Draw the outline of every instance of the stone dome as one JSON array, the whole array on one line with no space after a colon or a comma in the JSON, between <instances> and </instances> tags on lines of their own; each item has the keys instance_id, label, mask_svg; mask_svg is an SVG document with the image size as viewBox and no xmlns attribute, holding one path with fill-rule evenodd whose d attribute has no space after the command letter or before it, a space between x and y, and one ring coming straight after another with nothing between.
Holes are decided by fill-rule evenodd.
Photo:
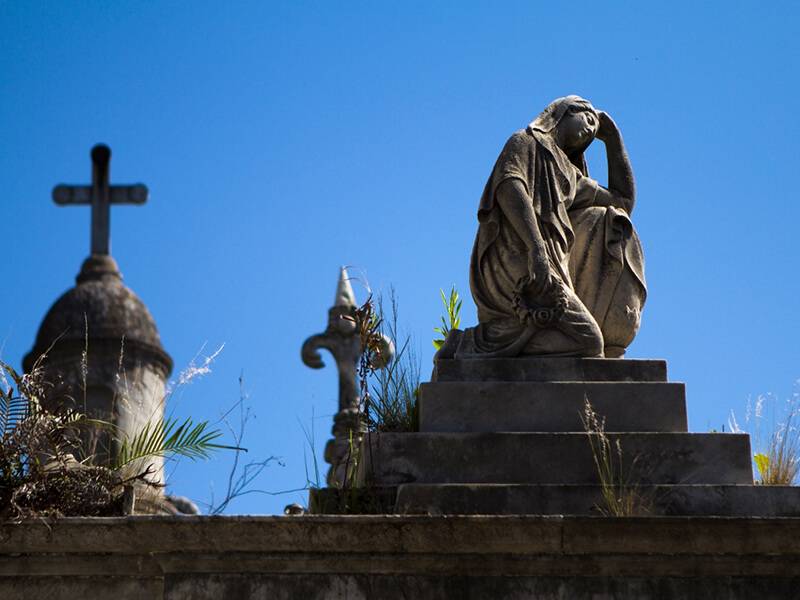
<instances>
[{"instance_id":1,"label":"stone dome","mask_svg":"<svg viewBox=\"0 0 800 600\"><path fill-rule=\"evenodd\" d=\"M77 285L65 293L54 303L41 323L34 347L23 361L24 370L29 371L38 357L53 346L49 354L58 356L83 351L86 345L85 339L88 330L89 345L97 348L98 341L118 349L124 337L125 348L148 354L154 361L159 362L170 372L173 363L163 349L155 322L147 308L134 292L124 285L116 263L109 255L94 255L86 259L76 280Z\"/></svg>"}]
</instances>

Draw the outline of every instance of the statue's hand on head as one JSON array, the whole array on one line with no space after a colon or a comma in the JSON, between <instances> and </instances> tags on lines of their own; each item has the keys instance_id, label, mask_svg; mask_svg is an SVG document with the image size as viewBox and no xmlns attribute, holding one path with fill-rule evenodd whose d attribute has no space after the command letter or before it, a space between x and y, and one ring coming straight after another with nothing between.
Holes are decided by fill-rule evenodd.
<instances>
[{"instance_id":1,"label":"statue's hand on head","mask_svg":"<svg viewBox=\"0 0 800 600\"><path fill-rule=\"evenodd\" d=\"M614 121L606 111L598 111L599 123L596 138L604 142L619 136L619 129Z\"/></svg>"}]
</instances>

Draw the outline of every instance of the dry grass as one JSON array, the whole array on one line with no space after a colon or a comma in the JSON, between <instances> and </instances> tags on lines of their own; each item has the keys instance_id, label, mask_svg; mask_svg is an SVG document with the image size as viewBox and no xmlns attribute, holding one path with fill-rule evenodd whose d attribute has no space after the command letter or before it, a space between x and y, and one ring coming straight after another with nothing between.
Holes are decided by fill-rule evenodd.
<instances>
[{"instance_id":1,"label":"dry grass","mask_svg":"<svg viewBox=\"0 0 800 600\"><path fill-rule=\"evenodd\" d=\"M623 450L619 440L611 441L605 430L605 418L598 416L587 397L585 401L582 421L590 443L594 462L601 487L602 505L596 507L602 515L618 517L644 515L651 513L652 501L644 495L635 473L637 461L635 457L626 470L623 458Z\"/></svg>"},{"instance_id":2,"label":"dry grass","mask_svg":"<svg viewBox=\"0 0 800 600\"><path fill-rule=\"evenodd\" d=\"M0 361L0 522L37 517L118 515L122 513L125 487L134 484L155 490L161 485L150 480L155 471L151 464L154 457L185 456L192 458L207 458L210 452L221 448L242 449L216 444L222 432L209 429L207 422L195 423L189 418L180 422L173 419L152 420L133 435L126 437L111 423L92 418L62 402L42 403L51 387L44 380L44 354L36 363L30 373L20 375L9 365ZM119 443L120 451L110 463L95 455L94 432L105 431Z\"/></svg>"},{"instance_id":3,"label":"dry grass","mask_svg":"<svg viewBox=\"0 0 800 600\"><path fill-rule=\"evenodd\" d=\"M757 483L764 485L795 485L800 469L800 430L797 425L797 417L800 412L800 392L796 389L788 400L781 402L771 395L758 396L753 406L749 401L745 417L745 427L752 425L753 446L755 450L753 458L758 479ZM737 422L732 410L729 422L731 431L735 433L746 433Z\"/></svg>"},{"instance_id":4,"label":"dry grass","mask_svg":"<svg viewBox=\"0 0 800 600\"><path fill-rule=\"evenodd\" d=\"M80 515L95 516L120 514L124 485L141 477L125 479L115 470L100 466L92 466L74 456L76 449L81 449L81 432L88 427L97 427L98 423L71 409L60 409L54 413L42 408L41 399L47 388L43 380L40 360L29 374L19 375L10 365L0 362L2 373L0 392L0 487L0 521L15 521L36 516L41 517Z\"/></svg>"}]
</instances>

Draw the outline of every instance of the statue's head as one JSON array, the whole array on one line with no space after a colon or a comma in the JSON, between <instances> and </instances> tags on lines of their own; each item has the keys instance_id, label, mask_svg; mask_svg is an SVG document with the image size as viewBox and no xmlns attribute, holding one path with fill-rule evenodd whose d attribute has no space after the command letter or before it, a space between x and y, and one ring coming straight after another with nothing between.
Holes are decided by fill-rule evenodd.
<instances>
[{"instance_id":1,"label":"statue's head","mask_svg":"<svg viewBox=\"0 0 800 600\"><path fill-rule=\"evenodd\" d=\"M589 101L574 95L559 98L550 103L540 115L530 124L530 128L552 136L560 148L571 157L584 151L594 139L599 125L599 119L596 111Z\"/></svg>"}]
</instances>

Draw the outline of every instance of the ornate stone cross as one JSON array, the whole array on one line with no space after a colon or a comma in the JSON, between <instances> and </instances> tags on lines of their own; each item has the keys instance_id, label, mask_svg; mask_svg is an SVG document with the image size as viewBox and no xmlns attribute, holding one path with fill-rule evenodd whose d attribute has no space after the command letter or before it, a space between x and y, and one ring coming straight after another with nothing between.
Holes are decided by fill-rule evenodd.
<instances>
[{"instance_id":1,"label":"ornate stone cross","mask_svg":"<svg viewBox=\"0 0 800 600\"><path fill-rule=\"evenodd\" d=\"M301 354L303 362L311 368L319 369L325 366L318 349L327 349L335 359L339 377L339 409L334 417L333 438L327 442L324 454L325 460L331 465L327 477L329 486L340 487L346 485L348 477L348 463L352 469L351 451L360 444L365 428L360 409L359 385L357 371L362 349L355 319L357 307L355 296L346 269L341 267L334 304L329 310L329 320L325 332L309 337L303 344ZM383 363L379 368L385 367L394 355L394 345L388 337L383 336Z\"/></svg>"},{"instance_id":2,"label":"ornate stone cross","mask_svg":"<svg viewBox=\"0 0 800 600\"><path fill-rule=\"evenodd\" d=\"M91 186L58 184L53 190L53 201L59 205L91 205L91 255L108 255L110 251L110 204L145 204L148 197L148 189L144 184L124 185L109 185L109 179L111 150L107 145L99 144L91 149L92 169L92 182Z\"/></svg>"}]
</instances>

